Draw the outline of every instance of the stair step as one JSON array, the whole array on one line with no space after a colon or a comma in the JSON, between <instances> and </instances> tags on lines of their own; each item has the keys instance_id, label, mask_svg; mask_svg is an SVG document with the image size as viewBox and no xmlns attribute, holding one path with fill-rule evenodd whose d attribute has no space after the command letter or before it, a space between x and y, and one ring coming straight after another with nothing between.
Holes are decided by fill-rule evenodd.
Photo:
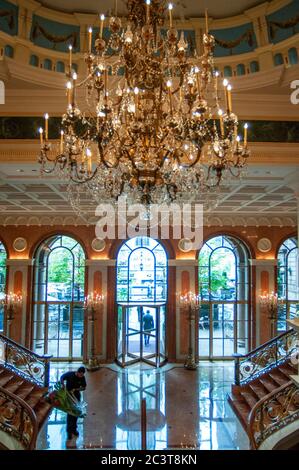
<instances>
[{"instance_id":1,"label":"stair step","mask_svg":"<svg viewBox=\"0 0 299 470\"><path fill-rule=\"evenodd\" d=\"M284 374L278 369L277 370L271 371L269 374L269 375L273 381L274 380L278 385L279 386L281 386L287 383L288 381L288 377Z\"/></svg>"},{"instance_id":2,"label":"stair step","mask_svg":"<svg viewBox=\"0 0 299 470\"><path fill-rule=\"evenodd\" d=\"M20 389L18 391L18 396L24 400L26 401L26 398L33 392L34 388L35 388L33 384L32 385L24 383Z\"/></svg>"},{"instance_id":3,"label":"stair step","mask_svg":"<svg viewBox=\"0 0 299 470\"><path fill-rule=\"evenodd\" d=\"M251 410L259 400L253 393L247 392L243 391L245 392L241 392L241 394L244 399L250 408Z\"/></svg>"},{"instance_id":4,"label":"stair step","mask_svg":"<svg viewBox=\"0 0 299 470\"><path fill-rule=\"evenodd\" d=\"M279 388L275 382L268 376L264 377L260 377L259 380L262 384L268 391L268 393L270 393L276 389Z\"/></svg>"},{"instance_id":5,"label":"stair step","mask_svg":"<svg viewBox=\"0 0 299 470\"><path fill-rule=\"evenodd\" d=\"M263 398L269 393L267 389L263 386L263 384L258 381L259 382L257 382L250 384L249 385L250 388L259 400Z\"/></svg>"},{"instance_id":6,"label":"stair step","mask_svg":"<svg viewBox=\"0 0 299 470\"><path fill-rule=\"evenodd\" d=\"M0 377L0 387L5 388L6 388L11 380L13 380L14 376L14 375L10 373L8 374L2 374Z\"/></svg>"},{"instance_id":7,"label":"stair step","mask_svg":"<svg viewBox=\"0 0 299 470\"><path fill-rule=\"evenodd\" d=\"M50 404L44 401L40 401L35 405L34 410L34 411L36 415L39 427L40 429L43 424L49 413L52 408Z\"/></svg>"},{"instance_id":8,"label":"stair step","mask_svg":"<svg viewBox=\"0 0 299 470\"><path fill-rule=\"evenodd\" d=\"M6 390L12 393L14 393L18 395L18 390L22 387L24 383L22 379L17 377L14 377L7 385L6 383L5 390Z\"/></svg>"},{"instance_id":9,"label":"stair step","mask_svg":"<svg viewBox=\"0 0 299 470\"><path fill-rule=\"evenodd\" d=\"M34 407L38 404L42 397L43 393L42 393L38 390L34 390L33 392L29 394L25 401L30 407L34 409Z\"/></svg>"}]
</instances>

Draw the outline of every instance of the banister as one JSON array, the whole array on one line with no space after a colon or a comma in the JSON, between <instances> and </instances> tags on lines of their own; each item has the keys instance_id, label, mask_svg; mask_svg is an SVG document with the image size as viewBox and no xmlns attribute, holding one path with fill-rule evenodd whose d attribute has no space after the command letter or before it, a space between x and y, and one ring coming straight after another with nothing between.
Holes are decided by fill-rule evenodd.
<instances>
[{"instance_id":1,"label":"banister","mask_svg":"<svg viewBox=\"0 0 299 470\"><path fill-rule=\"evenodd\" d=\"M21 398L17 396L11 392L1 387L0 388L0 394L4 395L4 397L8 397L7 399L7 403L10 407L9 411L11 414L11 403L17 403L20 408L19 423L17 423L17 427L13 428L11 421L6 426L5 420L5 416L4 409L6 402L1 403L2 412L0 418L0 429L16 438L23 446L24 444L26 450L31 450L35 449L38 432L38 427L37 418L35 413L33 409ZM24 410L25 410L29 418L32 429L28 428L25 424ZM13 410L14 416L14 423L16 422L17 414L15 409Z\"/></svg>"},{"instance_id":2,"label":"banister","mask_svg":"<svg viewBox=\"0 0 299 470\"><path fill-rule=\"evenodd\" d=\"M49 359L53 356L49 355L40 355L20 344L11 339L4 335L5 334L0 333L0 339L5 339L3 340L7 343L9 343L18 348L23 350L29 354L41 360L42 360L45 358L49 358Z\"/></svg>"},{"instance_id":3,"label":"banister","mask_svg":"<svg viewBox=\"0 0 299 470\"><path fill-rule=\"evenodd\" d=\"M236 353L231 356L235 357L244 358L244 359L251 356L275 342L285 336L287 336L292 332L294 332L294 329L292 328L285 332L284 332L268 341L269 342L264 343L255 349L246 354L236 354Z\"/></svg>"},{"instance_id":4,"label":"banister","mask_svg":"<svg viewBox=\"0 0 299 470\"><path fill-rule=\"evenodd\" d=\"M246 354L234 354L233 356L235 360L235 385L239 386L248 382L259 376L274 367L280 364L289 357L297 346L296 344L297 334L294 329L290 329L265 343L262 345Z\"/></svg>"},{"instance_id":5,"label":"banister","mask_svg":"<svg viewBox=\"0 0 299 470\"><path fill-rule=\"evenodd\" d=\"M248 417L247 424L247 432L250 440L251 448L257 450L259 446L255 436L256 422L256 417L258 414L259 410L261 410L260 422L260 433L263 437L264 431L263 426L267 424L264 421L263 407L269 402L276 399L277 401L283 392L290 388L293 389L294 393L299 393L299 390L292 380L269 393L256 403L252 409ZM294 416L299 420L299 406L297 411L279 420L279 424L275 423L276 427L272 433L270 432L271 426L268 427L268 435L272 434L283 426L288 424L288 421L292 422L291 421ZM288 408L284 403L281 405L283 412L287 414ZM290 392L288 392L286 399L290 400ZM261 436L260 443L264 440Z\"/></svg>"},{"instance_id":6,"label":"banister","mask_svg":"<svg viewBox=\"0 0 299 470\"><path fill-rule=\"evenodd\" d=\"M54 356L50 355L40 355L19 344L2 334L0 334L0 340L4 345L4 362L7 367L13 368L16 373L21 376L35 382L40 386L49 387L50 365L50 359ZM17 367L21 365L22 367Z\"/></svg>"}]
</instances>

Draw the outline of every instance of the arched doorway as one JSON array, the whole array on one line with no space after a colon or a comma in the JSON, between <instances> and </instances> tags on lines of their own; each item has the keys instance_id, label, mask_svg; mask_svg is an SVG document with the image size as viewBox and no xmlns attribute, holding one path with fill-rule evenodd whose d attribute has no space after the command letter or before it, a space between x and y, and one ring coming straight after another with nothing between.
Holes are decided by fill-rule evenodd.
<instances>
[{"instance_id":1,"label":"arched doorway","mask_svg":"<svg viewBox=\"0 0 299 470\"><path fill-rule=\"evenodd\" d=\"M1 333L4 329L4 307L2 301L4 300L6 291L6 268L7 254L4 246L0 241L0 331Z\"/></svg>"},{"instance_id":2,"label":"arched doorway","mask_svg":"<svg viewBox=\"0 0 299 470\"><path fill-rule=\"evenodd\" d=\"M248 306L249 288L248 255L247 249L241 241L231 236L222 235L209 239L201 249L199 256L199 291L201 299L201 306L199 315L198 346L198 352L199 358L219 359L232 358L234 353L245 354L248 350L248 345L251 331L250 326Z\"/></svg>"},{"instance_id":3,"label":"arched doorway","mask_svg":"<svg viewBox=\"0 0 299 470\"><path fill-rule=\"evenodd\" d=\"M117 258L117 300L118 310L117 333L117 362L123 366L136 362L143 361L155 366L159 366L166 361L165 336L165 323L167 296L167 256L165 250L158 241L148 237L136 237L125 242L120 249Z\"/></svg>"},{"instance_id":4,"label":"arched doorway","mask_svg":"<svg viewBox=\"0 0 299 470\"><path fill-rule=\"evenodd\" d=\"M280 333L287 330L287 325L286 320L297 317L299 312L299 279L298 256L298 246L296 237L292 237L284 241L280 247L278 253L277 285L278 289L278 297L282 301L280 306L279 304L277 326L277 332Z\"/></svg>"},{"instance_id":5,"label":"arched doorway","mask_svg":"<svg viewBox=\"0 0 299 470\"><path fill-rule=\"evenodd\" d=\"M34 314L33 323L33 350L40 354L51 354L56 359L81 360L83 355L84 315L85 255L80 244L72 238L64 235L55 235L43 242L38 249L35 258L33 309Z\"/></svg>"}]
</instances>

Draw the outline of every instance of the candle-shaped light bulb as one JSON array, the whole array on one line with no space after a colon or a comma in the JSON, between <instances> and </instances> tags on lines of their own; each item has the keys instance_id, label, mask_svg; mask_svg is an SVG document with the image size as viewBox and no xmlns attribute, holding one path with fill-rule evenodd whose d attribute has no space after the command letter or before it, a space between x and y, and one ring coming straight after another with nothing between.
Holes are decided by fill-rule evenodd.
<instances>
[{"instance_id":1,"label":"candle-shaped light bulb","mask_svg":"<svg viewBox=\"0 0 299 470\"><path fill-rule=\"evenodd\" d=\"M135 111L137 117L138 114L139 98L139 91L138 87L136 87L134 88L135 102Z\"/></svg>"},{"instance_id":2,"label":"candle-shaped light bulb","mask_svg":"<svg viewBox=\"0 0 299 470\"><path fill-rule=\"evenodd\" d=\"M92 170L92 153L90 149L88 147L86 150L86 154L88 159L87 161L88 169L88 173L91 174Z\"/></svg>"},{"instance_id":3,"label":"candle-shaped light bulb","mask_svg":"<svg viewBox=\"0 0 299 470\"><path fill-rule=\"evenodd\" d=\"M206 33L207 35L209 31L208 24L208 10L206 7L205 12L205 21L206 29Z\"/></svg>"},{"instance_id":4,"label":"candle-shaped light bulb","mask_svg":"<svg viewBox=\"0 0 299 470\"><path fill-rule=\"evenodd\" d=\"M227 87L228 101L228 112L231 113L232 111L232 95L231 93L232 87L229 83Z\"/></svg>"},{"instance_id":5,"label":"candle-shaped light bulb","mask_svg":"<svg viewBox=\"0 0 299 470\"><path fill-rule=\"evenodd\" d=\"M40 127L39 130L40 138L40 142L42 146L43 144L43 132L44 132L42 127Z\"/></svg>"},{"instance_id":6,"label":"candle-shaped light bulb","mask_svg":"<svg viewBox=\"0 0 299 470\"><path fill-rule=\"evenodd\" d=\"M103 34L103 28L104 24L105 16L104 14L101 14L100 17L101 22L100 27L100 38L102 38Z\"/></svg>"},{"instance_id":7,"label":"candle-shaped light bulb","mask_svg":"<svg viewBox=\"0 0 299 470\"><path fill-rule=\"evenodd\" d=\"M72 69L72 52L73 46L71 45L69 45L69 61L70 73Z\"/></svg>"},{"instance_id":8,"label":"candle-shaped light bulb","mask_svg":"<svg viewBox=\"0 0 299 470\"><path fill-rule=\"evenodd\" d=\"M172 105L172 91L171 93L172 81L170 80L168 80L166 84L166 85L168 89L169 101L170 109L171 115L173 110Z\"/></svg>"},{"instance_id":9,"label":"candle-shaped light bulb","mask_svg":"<svg viewBox=\"0 0 299 470\"><path fill-rule=\"evenodd\" d=\"M236 139L237 143L240 143L241 139L239 135L238 135Z\"/></svg>"},{"instance_id":10,"label":"candle-shaped light bulb","mask_svg":"<svg viewBox=\"0 0 299 470\"><path fill-rule=\"evenodd\" d=\"M72 89L73 87L71 81L68 81L66 86L67 88L67 92L68 106L71 106L72 96Z\"/></svg>"},{"instance_id":11,"label":"candle-shaped light bulb","mask_svg":"<svg viewBox=\"0 0 299 470\"><path fill-rule=\"evenodd\" d=\"M92 48L92 33L93 31L91 27L89 27L88 32L88 50L89 54L91 54Z\"/></svg>"},{"instance_id":12,"label":"candle-shaped light bulb","mask_svg":"<svg viewBox=\"0 0 299 470\"><path fill-rule=\"evenodd\" d=\"M61 130L60 146L60 153L63 154L63 150L64 138L64 132L65 131Z\"/></svg>"},{"instance_id":13,"label":"candle-shaped light bulb","mask_svg":"<svg viewBox=\"0 0 299 470\"><path fill-rule=\"evenodd\" d=\"M45 138L47 142L48 139L48 127L49 119L49 115L47 112L44 117L45 119Z\"/></svg>"},{"instance_id":14,"label":"candle-shaped light bulb","mask_svg":"<svg viewBox=\"0 0 299 470\"><path fill-rule=\"evenodd\" d=\"M150 8L151 0L146 0L146 23L149 24L150 18Z\"/></svg>"},{"instance_id":15,"label":"candle-shaped light bulb","mask_svg":"<svg viewBox=\"0 0 299 470\"><path fill-rule=\"evenodd\" d=\"M173 8L173 4L171 3L170 2L168 6L169 14L170 28L174 27L173 26L172 12Z\"/></svg>"},{"instance_id":16,"label":"candle-shaped light bulb","mask_svg":"<svg viewBox=\"0 0 299 470\"><path fill-rule=\"evenodd\" d=\"M248 132L248 125L249 124L245 123L244 128L244 144L245 148L247 146Z\"/></svg>"},{"instance_id":17,"label":"candle-shaped light bulb","mask_svg":"<svg viewBox=\"0 0 299 470\"><path fill-rule=\"evenodd\" d=\"M220 121L221 136L224 137L224 126L223 115L223 111L220 109L218 112L219 117Z\"/></svg>"}]
</instances>

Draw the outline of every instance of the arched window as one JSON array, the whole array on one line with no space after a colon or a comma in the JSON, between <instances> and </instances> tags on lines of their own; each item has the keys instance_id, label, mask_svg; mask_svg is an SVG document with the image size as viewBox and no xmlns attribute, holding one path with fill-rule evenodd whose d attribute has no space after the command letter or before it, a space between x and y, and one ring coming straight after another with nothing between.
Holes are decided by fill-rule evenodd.
<instances>
[{"instance_id":1,"label":"arched window","mask_svg":"<svg viewBox=\"0 0 299 470\"><path fill-rule=\"evenodd\" d=\"M49 59L45 59L44 62L43 67L44 65L44 69L48 70L52 70L52 61Z\"/></svg>"},{"instance_id":2,"label":"arched window","mask_svg":"<svg viewBox=\"0 0 299 470\"><path fill-rule=\"evenodd\" d=\"M276 55L275 53L274 60L274 65L277 66L283 65L284 63L283 55L281 53L277 53Z\"/></svg>"},{"instance_id":3,"label":"arched window","mask_svg":"<svg viewBox=\"0 0 299 470\"><path fill-rule=\"evenodd\" d=\"M232 77L232 70L231 66L225 66L224 69L224 77Z\"/></svg>"},{"instance_id":4,"label":"arched window","mask_svg":"<svg viewBox=\"0 0 299 470\"><path fill-rule=\"evenodd\" d=\"M35 55L31 55L30 58L30 65L36 67L40 66L39 65L39 58Z\"/></svg>"},{"instance_id":5,"label":"arched window","mask_svg":"<svg viewBox=\"0 0 299 470\"><path fill-rule=\"evenodd\" d=\"M33 348L36 352L52 354L54 358L81 359L83 354L83 338L84 328L83 317L85 273L85 256L81 245L75 240L66 236L56 235L43 242L37 251L36 256L34 287L34 313Z\"/></svg>"},{"instance_id":6,"label":"arched window","mask_svg":"<svg viewBox=\"0 0 299 470\"><path fill-rule=\"evenodd\" d=\"M60 61L58 61L56 65L56 70L57 72L64 73L65 71L65 66L64 62Z\"/></svg>"},{"instance_id":7,"label":"arched window","mask_svg":"<svg viewBox=\"0 0 299 470\"><path fill-rule=\"evenodd\" d=\"M281 246L278 252L278 268L277 272L278 276L277 280L278 296L284 304L279 307L279 312L277 326L277 332L284 331L287 329L286 319L297 317L299 310L299 289L298 246L296 238L288 238Z\"/></svg>"},{"instance_id":8,"label":"arched window","mask_svg":"<svg viewBox=\"0 0 299 470\"><path fill-rule=\"evenodd\" d=\"M259 72L260 68L259 66L259 62L257 61L252 61L250 64L250 69L251 73L254 73Z\"/></svg>"},{"instance_id":9,"label":"arched window","mask_svg":"<svg viewBox=\"0 0 299 470\"><path fill-rule=\"evenodd\" d=\"M243 75L245 75L245 68L244 64L238 64L236 69L237 73L238 76Z\"/></svg>"},{"instance_id":10,"label":"arched window","mask_svg":"<svg viewBox=\"0 0 299 470\"><path fill-rule=\"evenodd\" d=\"M290 49L289 48L288 54L289 64L292 65L296 65L298 62L298 53L296 48L294 47Z\"/></svg>"},{"instance_id":11,"label":"arched window","mask_svg":"<svg viewBox=\"0 0 299 470\"><path fill-rule=\"evenodd\" d=\"M248 307L249 278L248 273L248 255L246 247L239 240L229 236L218 236L206 242L199 253L199 291L202 302L199 317L199 357L214 358L232 357L233 353L247 353L250 334Z\"/></svg>"},{"instance_id":12,"label":"arched window","mask_svg":"<svg viewBox=\"0 0 299 470\"><path fill-rule=\"evenodd\" d=\"M5 294L6 290L6 264L7 254L5 249L2 243L0 241L0 331L3 331L4 327L4 309L2 304L1 306L1 300L4 299Z\"/></svg>"},{"instance_id":13,"label":"arched window","mask_svg":"<svg viewBox=\"0 0 299 470\"><path fill-rule=\"evenodd\" d=\"M167 259L165 251L161 244L156 240L146 237L137 237L126 241L119 251L117 259L117 302L165 302L167 298Z\"/></svg>"}]
</instances>

